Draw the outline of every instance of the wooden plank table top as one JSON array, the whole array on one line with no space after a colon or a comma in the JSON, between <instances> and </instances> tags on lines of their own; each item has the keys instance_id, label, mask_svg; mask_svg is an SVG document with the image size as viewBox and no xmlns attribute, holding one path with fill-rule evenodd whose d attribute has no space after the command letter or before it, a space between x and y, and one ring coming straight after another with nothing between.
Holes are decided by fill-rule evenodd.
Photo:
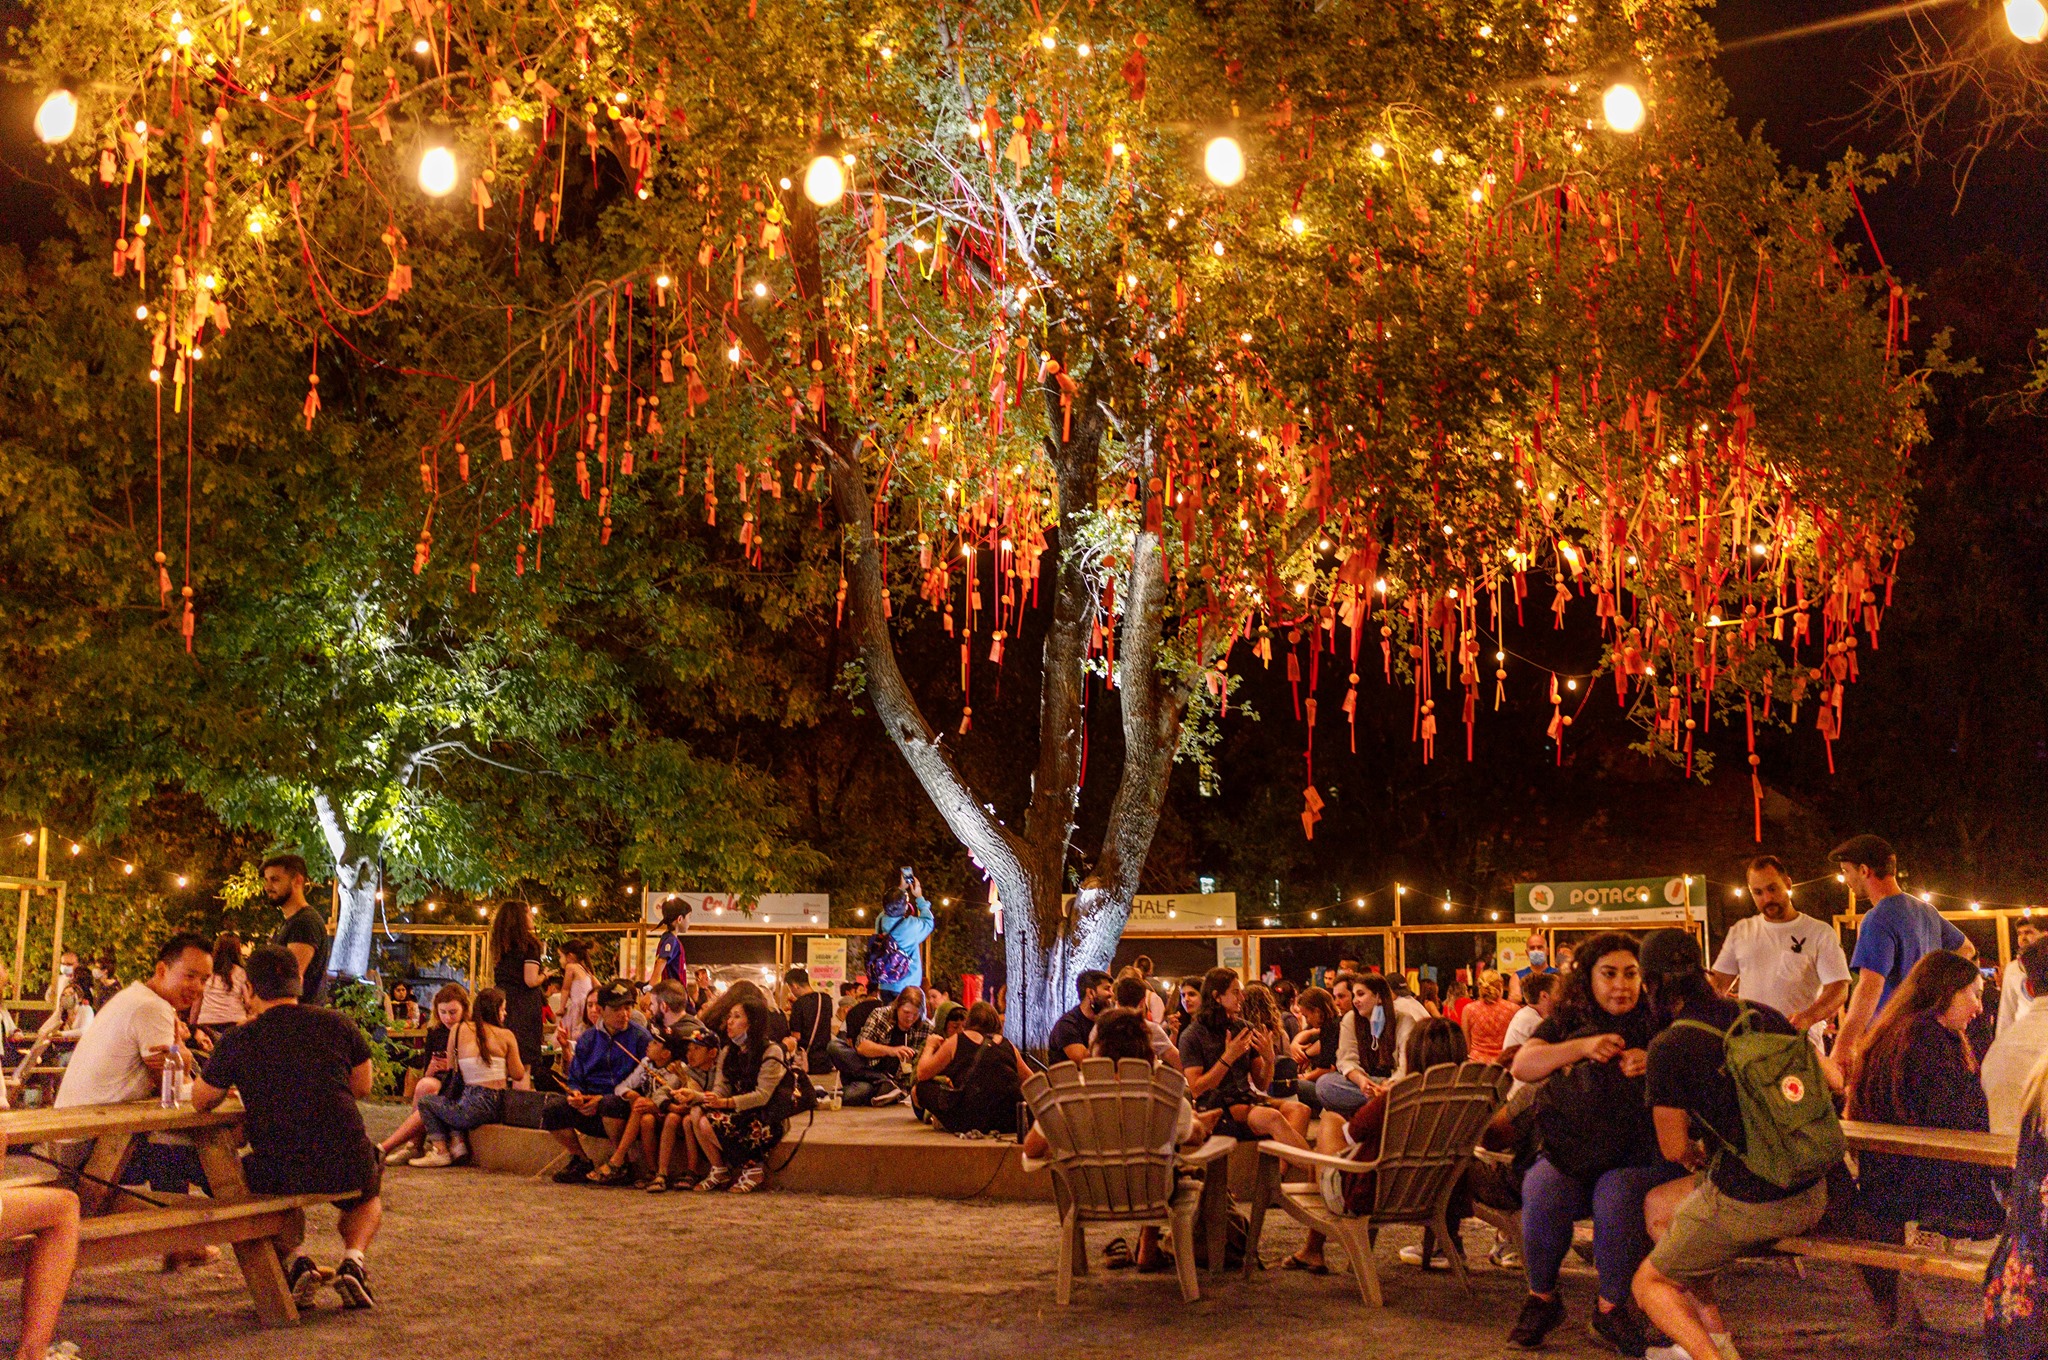
<instances>
[{"instance_id":1,"label":"wooden plank table top","mask_svg":"<svg viewBox=\"0 0 2048 1360\"><path fill-rule=\"evenodd\" d=\"M205 1130L240 1125L244 1112L239 1100L232 1097L211 1111L200 1112L185 1104L167 1109L154 1100L119 1104L7 1110L0 1112L0 1143L10 1147L41 1142L99 1138L109 1135L138 1135L156 1132Z\"/></svg>"},{"instance_id":2,"label":"wooden plank table top","mask_svg":"<svg viewBox=\"0 0 2048 1360\"><path fill-rule=\"evenodd\" d=\"M1994 1168L2011 1168L2016 1161L2017 1137L2012 1135L1895 1125L1843 1119L1842 1127L1848 1146L1855 1151L1906 1155Z\"/></svg>"}]
</instances>

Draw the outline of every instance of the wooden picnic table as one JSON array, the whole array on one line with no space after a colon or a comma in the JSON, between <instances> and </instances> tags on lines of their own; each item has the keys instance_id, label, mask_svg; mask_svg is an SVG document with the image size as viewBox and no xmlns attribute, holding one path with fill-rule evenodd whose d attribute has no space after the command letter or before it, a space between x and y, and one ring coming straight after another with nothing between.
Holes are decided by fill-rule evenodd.
<instances>
[{"instance_id":1,"label":"wooden picnic table","mask_svg":"<svg viewBox=\"0 0 2048 1360\"><path fill-rule=\"evenodd\" d=\"M1850 1150L1905 1155L1996 1168L2011 1168L2016 1161L2017 1137L2013 1135L1896 1125L1844 1119L1841 1125Z\"/></svg>"},{"instance_id":2,"label":"wooden picnic table","mask_svg":"<svg viewBox=\"0 0 2048 1360\"><path fill-rule=\"evenodd\" d=\"M303 1237L303 1207L335 1196L254 1196L244 1180L239 1152L243 1139L243 1106L232 1096L215 1108L201 1113L188 1104L165 1108L155 1101L0 1111L0 1143L9 1148L35 1144L85 1141L90 1144L77 1187L82 1211L90 1217L85 1234L92 1251L81 1250L81 1264L125 1259L188 1246L230 1241L260 1319L267 1325L297 1322L298 1313L285 1280L277 1246L294 1247ZM175 1133L191 1137L210 1192L208 1200L185 1200L166 1208L142 1193L112 1188L135 1140L156 1133ZM117 1193L141 1207L106 1212Z\"/></svg>"}]
</instances>

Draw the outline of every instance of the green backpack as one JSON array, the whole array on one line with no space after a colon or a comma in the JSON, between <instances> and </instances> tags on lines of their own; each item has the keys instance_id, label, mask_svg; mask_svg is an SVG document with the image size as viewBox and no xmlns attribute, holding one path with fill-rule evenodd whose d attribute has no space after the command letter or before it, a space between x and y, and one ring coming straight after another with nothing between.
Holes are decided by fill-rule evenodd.
<instances>
[{"instance_id":1,"label":"green backpack","mask_svg":"<svg viewBox=\"0 0 2048 1360\"><path fill-rule=\"evenodd\" d=\"M1804 1035L1761 1032L1754 1025L1754 1007L1743 1005L1736 1021L1725 1031L1691 1018L1675 1021L1722 1037L1724 1045L1724 1070L1734 1082L1743 1128L1744 1148L1739 1152L1724 1142L1718 1131L1710 1129L1718 1146L1715 1157L1732 1151L1750 1172L1784 1190L1800 1189L1822 1178L1843 1161L1846 1146L1818 1054Z\"/></svg>"}]
</instances>

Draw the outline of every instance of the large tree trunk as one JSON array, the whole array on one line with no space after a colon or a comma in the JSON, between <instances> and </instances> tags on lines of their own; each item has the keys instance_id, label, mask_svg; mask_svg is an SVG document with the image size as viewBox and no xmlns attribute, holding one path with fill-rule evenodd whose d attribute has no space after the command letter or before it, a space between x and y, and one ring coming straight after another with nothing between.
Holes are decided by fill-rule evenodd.
<instances>
[{"instance_id":1,"label":"large tree trunk","mask_svg":"<svg viewBox=\"0 0 2048 1360\"><path fill-rule=\"evenodd\" d=\"M315 809L335 872L334 890L337 922L327 965L330 972L343 976L359 978L367 974L381 880L380 858L349 829L340 806L324 792L315 794Z\"/></svg>"}]
</instances>

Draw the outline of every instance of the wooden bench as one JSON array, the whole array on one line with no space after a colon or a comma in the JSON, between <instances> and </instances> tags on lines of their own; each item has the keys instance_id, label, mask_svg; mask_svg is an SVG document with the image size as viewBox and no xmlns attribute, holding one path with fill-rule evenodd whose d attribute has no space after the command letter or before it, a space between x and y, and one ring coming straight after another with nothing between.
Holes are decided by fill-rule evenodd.
<instances>
[{"instance_id":1,"label":"wooden bench","mask_svg":"<svg viewBox=\"0 0 2048 1360\"><path fill-rule=\"evenodd\" d=\"M1928 1247L1876 1242L1862 1239L1827 1237L1795 1237L1778 1240L1776 1249L1802 1258L1833 1261L1853 1265L1874 1267L1898 1272L1902 1275L1955 1281L1967 1284L1982 1284L1989 1258Z\"/></svg>"}]
</instances>

